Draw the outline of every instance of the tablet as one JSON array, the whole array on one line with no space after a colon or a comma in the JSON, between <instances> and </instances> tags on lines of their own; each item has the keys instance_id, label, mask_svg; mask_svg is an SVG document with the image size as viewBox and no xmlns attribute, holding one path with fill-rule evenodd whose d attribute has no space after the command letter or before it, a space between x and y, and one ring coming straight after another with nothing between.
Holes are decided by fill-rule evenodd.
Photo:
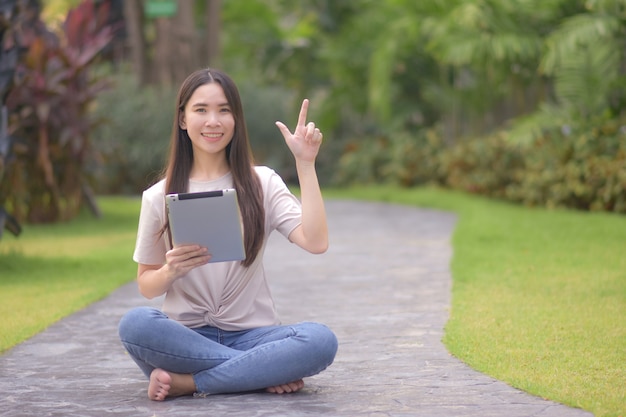
<instances>
[{"instance_id":1,"label":"tablet","mask_svg":"<svg viewBox=\"0 0 626 417\"><path fill-rule=\"evenodd\" d=\"M166 194L166 205L173 245L190 244L197 244L207 247L209 252L212 256L210 262L239 261L245 259L245 252L243 242L243 232L240 211L235 188L208 192Z\"/></svg>"}]
</instances>

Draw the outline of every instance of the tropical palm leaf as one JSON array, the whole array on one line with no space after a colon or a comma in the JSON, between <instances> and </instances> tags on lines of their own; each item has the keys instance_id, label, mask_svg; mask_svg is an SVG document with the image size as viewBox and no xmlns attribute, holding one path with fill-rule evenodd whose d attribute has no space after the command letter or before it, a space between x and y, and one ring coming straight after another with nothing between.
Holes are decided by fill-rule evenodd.
<instances>
[{"instance_id":1,"label":"tropical palm leaf","mask_svg":"<svg viewBox=\"0 0 626 417\"><path fill-rule=\"evenodd\" d=\"M572 56L577 54L581 48L589 47L590 49L594 49L603 44L610 42L614 47L616 38L623 27L618 16L603 13L593 14L586 13L574 16L565 20L560 27L549 36L546 41L547 51L541 62L540 70L549 75L553 75L558 69L562 62Z\"/></svg>"},{"instance_id":2,"label":"tropical palm leaf","mask_svg":"<svg viewBox=\"0 0 626 417\"><path fill-rule=\"evenodd\" d=\"M619 70L623 57L624 44L619 34L623 27L618 17L601 12L576 15L565 20L560 27L549 36L546 42L548 49L541 63L541 71L554 77L556 100L579 117L588 117L608 107L608 100L612 87L620 75Z\"/></svg>"},{"instance_id":3,"label":"tropical palm leaf","mask_svg":"<svg viewBox=\"0 0 626 417\"><path fill-rule=\"evenodd\" d=\"M560 103L573 110L579 115L585 117L601 111L608 106L607 101L613 82L618 75L619 63L619 55L616 50L614 42L607 42L593 47L580 48L577 52L566 57L555 75L555 92Z\"/></svg>"}]
</instances>

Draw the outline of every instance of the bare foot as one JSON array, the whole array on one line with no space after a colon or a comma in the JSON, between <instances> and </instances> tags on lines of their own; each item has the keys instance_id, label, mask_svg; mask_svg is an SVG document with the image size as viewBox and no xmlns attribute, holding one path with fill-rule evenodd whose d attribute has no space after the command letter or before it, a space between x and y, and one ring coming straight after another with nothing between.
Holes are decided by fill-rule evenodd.
<instances>
[{"instance_id":1,"label":"bare foot","mask_svg":"<svg viewBox=\"0 0 626 417\"><path fill-rule=\"evenodd\" d=\"M169 396L180 396L193 394L196 390L195 383L191 374L181 374L171 373L159 368L155 368L150 375L150 380L148 390L148 398L155 401L162 401Z\"/></svg>"},{"instance_id":2,"label":"bare foot","mask_svg":"<svg viewBox=\"0 0 626 417\"><path fill-rule=\"evenodd\" d=\"M266 392L279 394L288 393L292 393L296 392L300 390L304 387L304 383L302 379L288 383L266 388Z\"/></svg>"},{"instance_id":3,"label":"bare foot","mask_svg":"<svg viewBox=\"0 0 626 417\"><path fill-rule=\"evenodd\" d=\"M157 368L152 371L150 376L150 380L148 390L148 395L149 399L156 401L163 401L169 394L171 386L171 376L165 371L161 369Z\"/></svg>"}]
</instances>

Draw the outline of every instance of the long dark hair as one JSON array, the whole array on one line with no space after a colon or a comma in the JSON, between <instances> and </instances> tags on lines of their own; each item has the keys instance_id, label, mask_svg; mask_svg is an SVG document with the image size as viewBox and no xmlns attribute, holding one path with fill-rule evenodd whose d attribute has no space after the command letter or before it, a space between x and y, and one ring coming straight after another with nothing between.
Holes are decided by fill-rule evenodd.
<instances>
[{"instance_id":1,"label":"long dark hair","mask_svg":"<svg viewBox=\"0 0 626 417\"><path fill-rule=\"evenodd\" d=\"M171 137L169 155L164 174L166 193L188 192L190 175L193 162L193 152L192 143L186 130L181 129L179 122L182 114L188 101L197 88L203 85L211 83L217 83L222 87L234 118L235 124L233 138L226 148L226 157L232 174L234 186L237 192L243 223L246 258L242 262L242 266L250 266L256 258L262 246L264 235L264 213L262 189L259 178L254 170L254 160L251 149L244 117L243 108L238 90L232 79L223 72L213 69L202 69L190 74L182 84L178 93ZM162 232L169 231L169 227L167 223Z\"/></svg>"}]
</instances>

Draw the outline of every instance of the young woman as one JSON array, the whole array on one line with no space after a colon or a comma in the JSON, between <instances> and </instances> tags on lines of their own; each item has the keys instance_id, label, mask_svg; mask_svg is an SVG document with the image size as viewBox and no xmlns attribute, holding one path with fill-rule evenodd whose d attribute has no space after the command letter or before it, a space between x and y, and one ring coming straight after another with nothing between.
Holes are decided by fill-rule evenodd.
<instances>
[{"instance_id":1,"label":"young woman","mask_svg":"<svg viewBox=\"0 0 626 417\"><path fill-rule=\"evenodd\" d=\"M328 243L326 215L314 164L322 139L322 133L312 122L306 123L308 100L303 101L297 125L293 133L282 122L275 122L294 156L301 189L301 202L292 195L280 177L272 169L253 165L240 97L234 82L225 73L212 69L195 71L184 81L179 90L168 161L163 179L143 192L136 247L133 258L138 264L137 280L141 294L150 299L165 294L162 310L145 307L134 308L122 318L119 327L121 341L133 359L149 378L148 397L159 402L168 397L194 394L198 396L265 389L278 394L298 391L304 386L303 378L319 373L333 362L337 349L337 338L327 327L319 323L280 324L266 280L262 258L269 234L276 229L295 244L312 253L325 253ZM212 256L206 248L195 245L171 247L164 198L167 193L211 191L226 188L236 188L243 224L246 259L242 261L208 263Z\"/></svg>"}]
</instances>

